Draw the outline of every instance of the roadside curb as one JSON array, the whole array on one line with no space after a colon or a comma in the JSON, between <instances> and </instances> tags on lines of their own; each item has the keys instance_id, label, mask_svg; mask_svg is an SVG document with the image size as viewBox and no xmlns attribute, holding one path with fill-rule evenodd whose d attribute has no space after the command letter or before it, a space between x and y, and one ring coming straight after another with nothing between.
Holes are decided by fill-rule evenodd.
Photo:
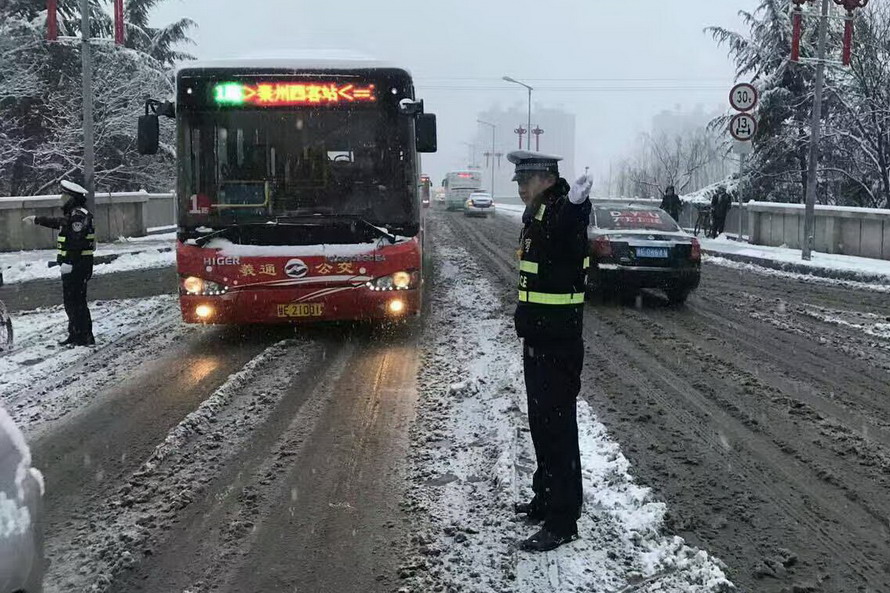
<instances>
[{"instance_id":1,"label":"roadside curb","mask_svg":"<svg viewBox=\"0 0 890 593\"><path fill-rule=\"evenodd\" d=\"M865 272L837 269L825 268L750 256L723 252L703 248L703 253L709 256L718 257L733 261L755 265L779 271L789 272L827 279L852 281L876 284L890 284L890 275L876 274Z\"/></svg>"}]
</instances>

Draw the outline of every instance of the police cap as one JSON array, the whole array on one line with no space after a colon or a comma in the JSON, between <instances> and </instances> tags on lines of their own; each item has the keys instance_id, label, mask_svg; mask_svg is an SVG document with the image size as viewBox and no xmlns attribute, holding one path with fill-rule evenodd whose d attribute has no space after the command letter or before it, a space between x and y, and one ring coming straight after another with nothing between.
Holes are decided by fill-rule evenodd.
<instances>
[{"instance_id":1,"label":"police cap","mask_svg":"<svg viewBox=\"0 0 890 593\"><path fill-rule=\"evenodd\" d=\"M62 180L60 184L64 193L66 193L76 197L87 197L88 192L85 188L78 184L67 180Z\"/></svg>"},{"instance_id":2,"label":"police cap","mask_svg":"<svg viewBox=\"0 0 890 593\"><path fill-rule=\"evenodd\" d=\"M559 176L558 162L564 159L559 156L524 150L510 152L507 156L508 161L515 165L515 174L512 181L517 181L526 174L545 173L549 173Z\"/></svg>"}]
</instances>

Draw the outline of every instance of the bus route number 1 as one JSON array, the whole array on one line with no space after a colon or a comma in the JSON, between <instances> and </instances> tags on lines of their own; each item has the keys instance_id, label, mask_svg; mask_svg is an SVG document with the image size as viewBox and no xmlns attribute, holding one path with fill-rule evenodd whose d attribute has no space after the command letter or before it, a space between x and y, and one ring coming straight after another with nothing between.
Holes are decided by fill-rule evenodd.
<instances>
[{"instance_id":1,"label":"bus route number 1","mask_svg":"<svg viewBox=\"0 0 890 593\"><path fill-rule=\"evenodd\" d=\"M196 194L191 196L190 201L190 207L189 214L195 214L206 215L210 213L210 197L202 194Z\"/></svg>"}]
</instances>

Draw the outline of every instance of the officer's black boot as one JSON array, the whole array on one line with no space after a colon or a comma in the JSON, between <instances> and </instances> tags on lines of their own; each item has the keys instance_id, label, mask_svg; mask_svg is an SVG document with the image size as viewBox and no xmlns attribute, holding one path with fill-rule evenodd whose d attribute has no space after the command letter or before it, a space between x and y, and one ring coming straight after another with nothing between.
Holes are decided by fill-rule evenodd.
<instances>
[{"instance_id":1,"label":"officer's black boot","mask_svg":"<svg viewBox=\"0 0 890 593\"><path fill-rule=\"evenodd\" d=\"M563 530L556 532L545 526L529 538L523 541L520 545L522 550L530 552L544 552L553 550L567 543L569 543L577 539L577 528Z\"/></svg>"},{"instance_id":2,"label":"officer's black boot","mask_svg":"<svg viewBox=\"0 0 890 593\"><path fill-rule=\"evenodd\" d=\"M69 346L76 345L76 340L74 336L69 334L69 335L64 341L60 342L59 343L60 346Z\"/></svg>"}]
</instances>

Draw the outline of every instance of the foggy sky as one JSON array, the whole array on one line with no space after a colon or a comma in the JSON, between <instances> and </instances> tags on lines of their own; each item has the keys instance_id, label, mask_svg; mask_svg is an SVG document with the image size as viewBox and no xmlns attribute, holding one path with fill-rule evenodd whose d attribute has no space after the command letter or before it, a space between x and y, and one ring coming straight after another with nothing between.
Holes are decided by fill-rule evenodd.
<instances>
[{"instance_id":1,"label":"foggy sky","mask_svg":"<svg viewBox=\"0 0 890 593\"><path fill-rule=\"evenodd\" d=\"M665 108L703 106L709 111L724 106L735 73L724 49L718 48L702 30L711 24L740 29L737 11L754 9L755 0L551 0L542 3L525 0L340 0L335 2L288 0L257 0L250 2L226 2L218 0L168 0L154 11L155 24L162 24L187 15L200 25L193 35L198 45L190 50L202 60L268 52L279 55L289 49L344 48L403 65L414 73L418 93L439 119L439 154L424 156L424 169L439 180L447 170L465 165L467 149L463 143L475 137L477 113L494 105L527 105L526 89L500 80L506 74L535 86L534 103L563 108L578 115L577 165L602 173L608 170L609 160L618 161L640 132L648 130L652 117ZM498 130L506 149L517 143L511 130ZM610 89L591 93L590 86Z\"/></svg>"}]
</instances>

